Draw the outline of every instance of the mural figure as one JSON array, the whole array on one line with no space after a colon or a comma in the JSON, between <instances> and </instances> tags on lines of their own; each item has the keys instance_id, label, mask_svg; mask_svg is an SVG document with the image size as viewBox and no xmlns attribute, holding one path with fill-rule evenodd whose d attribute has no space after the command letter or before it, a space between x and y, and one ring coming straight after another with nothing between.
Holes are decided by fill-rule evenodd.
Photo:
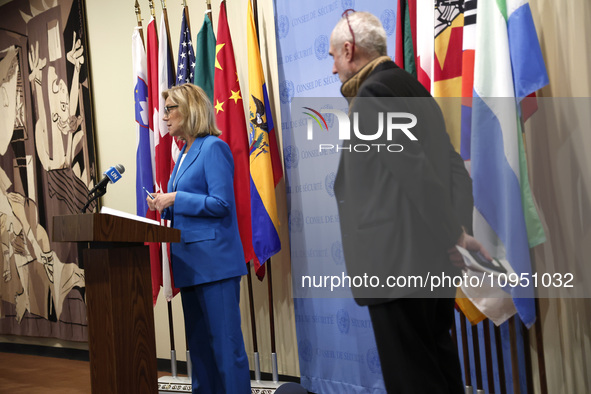
<instances>
[{"instance_id":1,"label":"mural figure","mask_svg":"<svg viewBox=\"0 0 591 394\"><path fill-rule=\"evenodd\" d=\"M81 116L76 116L78 105L78 92L80 67L84 63L83 48L80 39L76 40L76 32L74 32L74 46L67 56L67 60L74 65L74 74L70 92L68 92L66 82L58 77L54 67L50 66L48 70L49 79L46 83L46 88L49 93L50 115L51 124L48 128L42 85L42 71L47 63L46 58L41 58L39 54L39 42L30 47L29 58L31 73L29 77L32 87L33 95L37 98L38 118L35 128L35 139L38 157L46 171L71 167L74 154L80 149L84 133L79 129L83 120ZM82 179L79 168L78 171L74 171L78 178Z\"/></svg>"},{"instance_id":2,"label":"mural figure","mask_svg":"<svg viewBox=\"0 0 591 394\"><path fill-rule=\"evenodd\" d=\"M0 287L0 333L54 337L81 341L87 339L84 293L85 280L84 269L78 265L77 245L49 242L53 216L79 213L96 179L94 172L94 154L88 72L85 62L83 14L84 6L81 0L29 0L9 3L0 7L0 83L0 247L2 253Z\"/></svg>"},{"instance_id":3,"label":"mural figure","mask_svg":"<svg viewBox=\"0 0 591 394\"><path fill-rule=\"evenodd\" d=\"M51 247L47 233L43 227L38 224L37 207L35 203L19 193L9 193L10 182L4 170L0 168L0 232L2 236L2 249L3 263L2 280L7 283L13 279L12 266L16 267L16 278L20 280L21 290L16 292L14 299L16 307L16 318L19 323L27 311L40 315L47 315L54 311L31 310L29 282L29 265L35 263L41 264L46 274L45 288L49 288L51 294L56 316L60 317L64 298L75 287L84 288L84 270L79 268L76 264L63 264ZM31 221L27 218L27 214L34 215Z\"/></svg>"}]
</instances>

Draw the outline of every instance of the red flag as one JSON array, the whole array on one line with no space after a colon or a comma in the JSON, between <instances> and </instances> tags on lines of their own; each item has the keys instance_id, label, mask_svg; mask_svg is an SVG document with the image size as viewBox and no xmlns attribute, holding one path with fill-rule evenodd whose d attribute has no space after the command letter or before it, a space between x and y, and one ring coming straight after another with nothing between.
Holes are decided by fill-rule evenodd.
<instances>
[{"instance_id":1,"label":"red flag","mask_svg":"<svg viewBox=\"0 0 591 394\"><path fill-rule=\"evenodd\" d=\"M404 0L399 0L397 5L396 22L396 35L395 56L394 60L398 67L404 69L404 4L405 6Z\"/></svg>"},{"instance_id":2,"label":"red flag","mask_svg":"<svg viewBox=\"0 0 591 394\"><path fill-rule=\"evenodd\" d=\"M158 120L155 116L158 112L159 104L158 71L158 41L154 18L152 17L147 28L147 65L148 99L148 120L150 133L154 134L154 130L157 126ZM162 282L161 253L160 244L156 243L149 243L152 283L153 302L155 305ZM147 218L159 221L160 219L157 211L147 211ZM154 160L152 157L152 173L155 174L154 164Z\"/></svg>"},{"instance_id":3,"label":"red flag","mask_svg":"<svg viewBox=\"0 0 591 394\"><path fill-rule=\"evenodd\" d=\"M239 229L246 263L252 260L254 256L252 241L250 194L249 148L243 103L237 74L233 47L227 20L225 2L221 1L220 8L217 36L214 87L214 103L217 125L222 132L221 139L228 143L232 151L234 162L234 189Z\"/></svg>"},{"instance_id":4,"label":"red flag","mask_svg":"<svg viewBox=\"0 0 591 394\"><path fill-rule=\"evenodd\" d=\"M173 154L173 150L177 147L168 131L167 125L163 118L163 111L157 111L157 121L155 125L155 136L154 140L155 150L154 155L155 159L156 171L155 186L156 192L163 193L167 193L167 187L169 179L175 164ZM175 79L173 61L171 57L168 44L169 40L167 33L165 17L164 12L161 16L159 41L158 50L158 93L159 105L156 109L164 108L166 102L161 94L172 86ZM170 262L170 252L168 244L164 243L159 246L161 246L160 257L161 255L160 268L162 272L162 284L165 300L170 301L180 291L174 287L172 276L172 268ZM170 227L170 221L160 219L161 224Z\"/></svg>"}]
</instances>

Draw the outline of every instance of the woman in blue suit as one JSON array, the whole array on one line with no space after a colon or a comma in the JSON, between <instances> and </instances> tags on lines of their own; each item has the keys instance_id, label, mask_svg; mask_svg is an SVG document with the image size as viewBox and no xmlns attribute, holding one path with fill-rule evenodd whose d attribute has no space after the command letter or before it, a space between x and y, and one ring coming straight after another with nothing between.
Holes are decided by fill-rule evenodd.
<instances>
[{"instance_id":1,"label":"woman in blue suit","mask_svg":"<svg viewBox=\"0 0 591 394\"><path fill-rule=\"evenodd\" d=\"M185 84L171 88L162 94L165 99L164 116L170 135L184 140L185 144L177 161L168 184L168 193L154 194L154 199L148 197L147 202L151 210L158 210L163 218L172 220L172 226L181 230L181 242L171 244L171 258L175 284L181 291L186 330L193 369L192 378L193 393L251 393L249 366L240 325L239 295L240 279L247 271L238 229L233 187L234 164L229 146L217 137L222 133L216 127L212 105L202 89L192 84Z\"/></svg>"}]
</instances>

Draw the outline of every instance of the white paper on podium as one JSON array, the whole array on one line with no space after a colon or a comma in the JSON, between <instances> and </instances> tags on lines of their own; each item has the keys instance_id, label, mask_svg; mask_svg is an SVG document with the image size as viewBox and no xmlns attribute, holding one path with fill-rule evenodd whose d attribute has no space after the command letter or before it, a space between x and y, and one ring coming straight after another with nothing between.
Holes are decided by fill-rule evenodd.
<instances>
[{"instance_id":1,"label":"white paper on podium","mask_svg":"<svg viewBox=\"0 0 591 394\"><path fill-rule=\"evenodd\" d=\"M139 221L156 225L161 225L160 222L150 219L136 215L121 211L117 210L104 206L100 209L100 213L115 216L127 218L132 220Z\"/></svg>"}]
</instances>

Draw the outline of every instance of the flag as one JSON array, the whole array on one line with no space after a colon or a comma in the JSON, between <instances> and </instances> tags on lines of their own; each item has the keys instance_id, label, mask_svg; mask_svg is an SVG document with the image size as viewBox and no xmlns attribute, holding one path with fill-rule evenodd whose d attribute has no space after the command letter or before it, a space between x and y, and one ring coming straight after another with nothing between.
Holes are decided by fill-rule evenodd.
<instances>
[{"instance_id":1,"label":"flag","mask_svg":"<svg viewBox=\"0 0 591 394\"><path fill-rule=\"evenodd\" d=\"M158 55L158 98L159 102L158 110L155 115L155 123L156 127L154 131L156 172L155 173L156 193L167 193L167 186L172 170L172 163L173 163L171 150L172 142L172 138L168 132L166 123L163 119L163 109L165 105L165 100L162 96L163 92L171 87L174 80L173 65L169 49L164 14L162 14L160 24L159 46Z\"/></svg>"},{"instance_id":2,"label":"flag","mask_svg":"<svg viewBox=\"0 0 591 394\"><path fill-rule=\"evenodd\" d=\"M528 1L524 0L507 0L508 21L507 25L512 66L515 96L521 104L521 117L523 122L529 118L537 108L535 92L545 86L549 84L549 80ZM529 247L534 247L546 241L545 233L536 209L530 187L522 133L520 133L519 146L519 155L521 175L521 191L524 208ZM517 122L521 132L521 122Z\"/></svg>"},{"instance_id":3,"label":"flag","mask_svg":"<svg viewBox=\"0 0 591 394\"><path fill-rule=\"evenodd\" d=\"M477 17L477 0L466 0L464 4L464 21L462 63L462 109L461 136L460 151L462 158L466 161L470 160L472 105L472 101L474 82L474 70L475 48L476 29Z\"/></svg>"},{"instance_id":4,"label":"flag","mask_svg":"<svg viewBox=\"0 0 591 394\"><path fill-rule=\"evenodd\" d=\"M151 143L155 141L155 128L159 127L158 122L159 94L158 96L158 39L156 30L154 17L151 17L147 29L147 66L148 88L148 120L151 137ZM162 283L162 271L160 245L156 243L149 243L152 284L153 303L156 304L157 299ZM152 185L148 190L155 191L156 177L154 151L153 144L150 151L152 166ZM160 219L157 211L148 211L147 216L151 219L158 220Z\"/></svg>"},{"instance_id":5,"label":"flag","mask_svg":"<svg viewBox=\"0 0 591 394\"><path fill-rule=\"evenodd\" d=\"M190 30L187 23L187 15L186 10L183 9L182 16L178 55L176 84L180 85L184 83L192 83L194 79L196 64L195 54L193 48ZM172 158L170 169L172 171L182 148L184 146L184 142L175 137L171 143L171 160ZM174 79L169 76L169 81Z\"/></svg>"},{"instance_id":6,"label":"flag","mask_svg":"<svg viewBox=\"0 0 591 394\"><path fill-rule=\"evenodd\" d=\"M177 69L177 83L178 85L191 82L192 83L195 77L195 69L196 65L195 60L196 60L191 37L191 33L186 21L186 14L183 9L182 15L181 30L179 42Z\"/></svg>"},{"instance_id":7,"label":"flag","mask_svg":"<svg viewBox=\"0 0 591 394\"><path fill-rule=\"evenodd\" d=\"M138 216L145 217L148 211L148 207L146 201L146 194L143 189L149 190L153 190L153 179L151 155L151 146L153 146L153 135L150 131L149 126L148 102L147 69L146 53L142 39L140 35L141 27L135 27L132 37L132 56L133 60L135 111L137 144L136 149L136 212Z\"/></svg>"},{"instance_id":8,"label":"flag","mask_svg":"<svg viewBox=\"0 0 591 394\"><path fill-rule=\"evenodd\" d=\"M433 2L419 1L417 5L417 19L416 23L417 27L417 80L430 92L432 92L433 66L434 42L434 9Z\"/></svg>"},{"instance_id":9,"label":"flag","mask_svg":"<svg viewBox=\"0 0 591 394\"><path fill-rule=\"evenodd\" d=\"M450 2L441 0L435 2L434 13L434 46L432 84L431 92L434 97L461 97L462 87L462 56L463 42L464 8L463 2ZM441 100L440 105L444 113L448 134L453 145L460 153L461 131L461 100Z\"/></svg>"},{"instance_id":10,"label":"flag","mask_svg":"<svg viewBox=\"0 0 591 394\"><path fill-rule=\"evenodd\" d=\"M472 117L471 162L475 207L474 230L476 238L484 244L494 257L507 259L516 274L531 275L531 267L526 219L522 191L528 177L520 160L522 145L521 122L517 111L519 99L549 83L528 4L526 0L499 0L494 1L479 1L477 11L478 19L477 26ZM511 288L513 303L522 321L529 327L536 321L532 286ZM496 315L491 317L487 311L480 309L498 325L511 312L501 313L497 309L489 311Z\"/></svg>"},{"instance_id":11,"label":"flag","mask_svg":"<svg viewBox=\"0 0 591 394\"><path fill-rule=\"evenodd\" d=\"M204 18L203 24L197 36L197 50L196 57L197 63L195 69L195 74L194 83L202 88L206 93L213 104L214 100L214 74L216 58L216 38L215 38L211 21L207 15ZM218 19L218 32L220 25ZM235 65L234 61L231 62Z\"/></svg>"},{"instance_id":12,"label":"flag","mask_svg":"<svg viewBox=\"0 0 591 394\"><path fill-rule=\"evenodd\" d=\"M170 52L168 44L169 40L167 35L165 18L164 13L161 15L158 58L158 86L159 110L156 114L155 124L159 125L154 131L155 138L154 139L155 146L154 151L156 170L155 188L157 193L167 193L167 187L170 175L174 167L174 160L173 151L178 152L178 148L169 133L166 122L163 119L165 100L161 94L172 86L175 79L174 72L174 65L170 56ZM162 243L160 252L161 258L162 284L165 300L170 301L180 290L173 288L169 247L167 243ZM170 226L169 221L160 219L162 225Z\"/></svg>"},{"instance_id":13,"label":"flag","mask_svg":"<svg viewBox=\"0 0 591 394\"><path fill-rule=\"evenodd\" d=\"M432 92L434 97L461 97L462 65L463 34L464 18L464 11L463 4L456 2L451 2L437 1L434 10L434 50L433 73L433 88Z\"/></svg>"},{"instance_id":14,"label":"flag","mask_svg":"<svg viewBox=\"0 0 591 394\"><path fill-rule=\"evenodd\" d=\"M264 272L264 264L267 259L279 251L281 247L279 236L279 223L276 204L275 187L282 176L282 168L279 159L274 127L262 67L251 4L248 2L247 40L248 54L249 86L249 115L248 119L250 148L249 153L250 168L252 228L253 232L253 245L255 256L254 263L257 276L261 277Z\"/></svg>"},{"instance_id":15,"label":"flag","mask_svg":"<svg viewBox=\"0 0 591 394\"><path fill-rule=\"evenodd\" d=\"M209 45L208 41L203 42L205 48L214 53L203 53L206 60L214 60L211 65L213 71L215 64L215 91L214 102L217 125L222 132L220 138L229 144L234 160L234 190L239 230L245 257L245 263L250 262L255 257L252 242L252 230L250 192L249 146L240 86L237 75L236 66L232 42L226 14L225 2L221 1L218 21L217 44ZM211 28L211 24L206 16L202 30ZM198 70L209 75L208 64ZM214 34L204 33L212 38Z\"/></svg>"},{"instance_id":16,"label":"flag","mask_svg":"<svg viewBox=\"0 0 591 394\"><path fill-rule=\"evenodd\" d=\"M415 55L417 50L416 45L416 21L417 9L416 0L399 0L397 13L396 36L395 63L400 67L404 69L416 77L417 75L416 64L417 60Z\"/></svg>"},{"instance_id":17,"label":"flag","mask_svg":"<svg viewBox=\"0 0 591 394\"><path fill-rule=\"evenodd\" d=\"M525 97L530 95L548 84L549 80L529 4L528 0L506 0L507 25L511 63L513 71L514 95L520 101Z\"/></svg>"},{"instance_id":18,"label":"flag","mask_svg":"<svg viewBox=\"0 0 591 394\"><path fill-rule=\"evenodd\" d=\"M466 0L464 4L464 22L462 42L462 71L461 94L462 98L461 107L461 122L460 153L465 162L466 167L470 172L470 150L472 111L472 102L474 74L474 62L476 27L476 20L477 0ZM462 288L457 289L456 303L473 326L487 318L470 300L462 290Z\"/></svg>"}]
</instances>

